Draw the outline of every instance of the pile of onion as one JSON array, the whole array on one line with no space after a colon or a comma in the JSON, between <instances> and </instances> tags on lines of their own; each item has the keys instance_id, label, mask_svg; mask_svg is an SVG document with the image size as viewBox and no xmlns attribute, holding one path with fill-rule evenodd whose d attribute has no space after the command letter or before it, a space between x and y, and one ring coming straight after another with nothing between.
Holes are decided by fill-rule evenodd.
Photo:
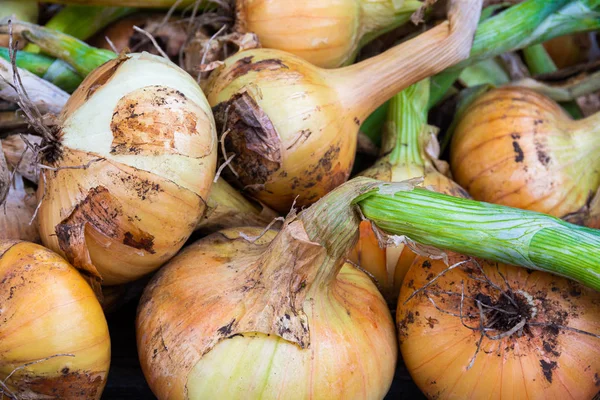
<instances>
[{"instance_id":1,"label":"pile of onion","mask_svg":"<svg viewBox=\"0 0 600 400\"><path fill-rule=\"evenodd\" d=\"M402 89L468 57L482 2L452 1L449 13L449 20L417 37L373 58L345 68L329 70L319 68L292 54L272 49L257 49L240 52L225 60L224 64L213 72L207 85L207 97L214 110L226 159L233 157L227 169L237 184L259 200L277 211L287 212L294 201L300 206L309 205L331 190L347 180L354 160L358 132L361 122L377 107Z\"/></svg>"},{"instance_id":2,"label":"pile of onion","mask_svg":"<svg viewBox=\"0 0 600 400\"><path fill-rule=\"evenodd\" d=\"M424 5L421 1L413 0L399 1L389 0L304 0L291 2L287 0L237 0L236 5L236 25L234 29L239 32L252 32L258 35L262 47L282 50L298 56L319 67L326 68L334 68L350 64L362 46L377 37L409 21L413 13Z\"/></svg>"},{"instance_id":3,"label":"pile of onion","mask_svg":"<svg viewBox=\"0 0 600 400\"><path fill-rule=\"evenodd\" d=\"M387 182L397 182L406 181L416 178L422 178L424 186L441 193L466 198L470 197L462 188L442 172L448 172L447 164L437 158L439 154L439 147L435 133L435 128L427 125L427 116L430 87L429 78L407 88L392 98L389 103L387 120L382 140L381 157L373 166L364 171L360 175ZM370 221L362 221L360 225L360 236L357 244L348 258L372 275L390 306L395 305L404 276L417 255L405 244L391 245L382 243L382 237L374 231Z\"/></svg>"},{"instance_id":4,"label":"pile of onion","mask_svg":"<svg viewBox=\"0 0 600 400\"><path fill-rule=\"evenodd\" d=\"M600 112L582 120L572 120L557 103L529 89L514 87L495 89L479 97L465 110L457 124L452 141L450 159L453 176L474 198L478 200L546 213L578 223L585 223L589 213L589 205L600 185L600 141L597 135L600 117Z\"/></svg>"},{"instance_id":5,"label":"pile of onion","mask_svg":"<svg viewBox=\"0 0 600 400\"><path fill-rule=\"evenodd\" d=\"M132 281L158 268L179 250L193 231L202 217L215 173L217 141L213 116L204 95L191 76L169 61L146 53L135 53L109 61L90 74L70 98L59 118L57 130L46 137L42 172L38 189L40 234L44 245L63 255L76 267L86 272L94 281L109 285Z\"/></svg>"},{"instance_id":6,"label":"pile of onion","mask_svg":"<svg viewBox=\"0 0 600 400\"><path fill-rule=\"evenodd\" d=\"M0 396L16 399L100 399L107 377L110 361L110 340L106 320L95 294L77 270L56 254L36 244L14 241L0 240Z\"/></svg>"},{"instance_id":7,"label":"pile of onion","mask_svg":"<svg viewBox=\"0 0 600 400\"><path fill-rule=\"evenodd\" d=\"M335 192L298 216L289 216L281 231L244 228L226 230L206 237L185 249L160 270L145 290L138 309L137 328L138 350L143 371L152 390L159 399L214 398L383 398L390 386L394 373L397 351L393 324L386 303L369 277L345 261L344 255L357 237L358 218L343 195L345 188Z\"/></svg>"},{"instance_id":8,"label":"pile of onion","mask_svg":"<svg viewBox=\"0 0 600 400\"><path fill-rule=\"evenodd\" d=\"M444 399L459 398L547 399L554 398L591 399L598 392L600 363L600 293L563 278L540 271L536 271L449 254L449 264L455 267L448 271L445 262L419 257L406 275L401 292L397 312L397 324L402 357L413 379L428 398Z\"/></svg>"}]
</instances>

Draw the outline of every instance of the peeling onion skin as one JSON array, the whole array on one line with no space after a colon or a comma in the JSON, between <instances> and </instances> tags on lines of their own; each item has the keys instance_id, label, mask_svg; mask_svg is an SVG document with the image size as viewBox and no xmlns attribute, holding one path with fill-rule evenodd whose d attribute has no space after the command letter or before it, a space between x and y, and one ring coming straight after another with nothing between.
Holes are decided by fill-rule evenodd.
<instances>
[{"instance_id":1,"label":"peeling onion skin","mask_svg":"<svg viewBox=\"0 0 600 400\"><path fill-rule=\"evenodd\" d=\"M26 187L23 182L21 175L17 174L14 177L15 182L10 188L4 203L0 204L0 240L24 240L36 243L40 242L40 238L36 221L32 221L37 203L34 189Z\"/></svg>"},{"instance_id":2,"label":"peeling onion skin","mask_svg":"<svg viewBox=\"0 0 600 400\"><path fill-rule=\"evenodd\" d=\"M93 291L79 273L63 259L53 252L38 245L26 242L0 240L0 331L0 381L4 381L13 370L27 363L32 364L15 372L6 382L9 389L19 399L100 399L106 381L110 363L110 341L108 327L100 305Z\"/></svg>"},{"instance_id":3,"label":"peeling onion skin","mask_svg":"<svg viewBox=\"0 0 600 400\"><path fill-rule=\"evenodd\" d=\"M294 55L271 49L242 51L225 60L225 64L212 73L207 84L207 97L213 109L218 123L231 130L224 141L228 154L236 153L230 165L238 174L237 183L251 195L275 210L287 213L296 198L296 206L308 206L347 180L350 174L356 149L356 136L360 120L353 118L355 111L346 108L330 78L320 70ZM235 109L240 113L252 114L263 121L264 129L249 129L242 121L231 127ZM234 99L239 99L238 106L231 106ZM253 151L246 147L252 141ZM220 123L226 118L227 124Z\"/></svg>"},{"instance_id":4,"label":"peeling onion skin","mask_svg":"<svg viewBox=\"0 0 600 400\"><path fill-rule=\"evenodd\" d=\"M439 311L422 292L404 304L409 296L447 268L443 261L418 257L406 276L400 295L396 317L402 357L414 381L429 399L533 399L592 399L598 391L600 371L600 339L572 331L527 325L521 337L516 334L497 340L484 339L471 369L466 369L475 353L481 333L464 327L459 318ZM566 279L548 273L478 260L488 277L497 285L505 289L506 285L498 270L504 275L513 290L529 293L537 315L529 320L535 322L549 322L586 331L596 335L600 334L600 294ZM479 294L489 296L494 300L500 297L498 291L491 291L488 286L469 277L478 267L472 262L447 272L430 287L430 291L452 291L459 296L430 296L442 310L460 313L461 282L464 282L465 299L463 305L464 314L476 314L477 318L464 318L465 323L471 326L479 327L479 312L473 297ZM450 254L450 266L467 258L454 254ZM522 301L526 298L517 292L516 299ZM488 331L491 336L498 335L499 331Z\"/></svg>"},{"instance_id":5,"label":"peeling onion skin","mask_svg":"<svg viewBox=\"0 0 600 400\"><path fill-rule=\"evenodd\" d=\"M597 136L599 114L575 122L553 101L531 90L522 88L504 88L493 90L479 97L470 105L457 125L453 137L450 155L450 162L454 179L477 200L546 213L560 218L586 211L588 201L596 192L600 184L600 141ZM581 218L570 218L571 222L582 223Z\"/></svg>"},{"instance_id":6,"label":"peeling onion skin","mask_svg":"<svg viewBox=\"0 0 600 400\"><path fill-rule=\"evenodd\" d=\"M253 245L240 235L257 236L262 232L260 228L242 228L222 231L209 236L188 247L159 272L146 289L138 309L137 330L138 350L143 371L152 390L159 399L250 398L276 398L379 399L385 396L393 378L397 352L393 323L385 302L368 276L349 264L344 265L338 275L329 283L307 283L307 293L301 306L306 315L310 332L310 344L304 348L273 333L236 331L238 320L230 321L231 315L225 314L230 307L236 308L241 318L260 319L250 308L263 309L263 302L252 294L272 278L265 270L264 280L252 281L240 278L248 272L248 266L265 252L269 242L279 240L276 231L269 231ZM240 303L228 304L232 295L241 285L248 286ZM291 259L280 263L287 268L295 262ZM200 342L215 343L209 351ZM281 300L271 297L276 303Z\"/></svg>"},{"instance_id":7,"label":"peeling onion skin","mask_svg":"<svg viewBox=\"0 0 600 400\"><path fill-rule=\"evenodd\" d=\"M40 234L46 246L64 256L76 267L99 279L106 285L122 284L139 278L158 268L178 251L193 231L203 214L216 169L216 130L211 110L201 90L187 73L163 58L144 53L121 57L104 64L87 77L70 99L60 117L59 150L45 163L60 170L43 170L38 190Z\"/></svg>"}]
</instances>

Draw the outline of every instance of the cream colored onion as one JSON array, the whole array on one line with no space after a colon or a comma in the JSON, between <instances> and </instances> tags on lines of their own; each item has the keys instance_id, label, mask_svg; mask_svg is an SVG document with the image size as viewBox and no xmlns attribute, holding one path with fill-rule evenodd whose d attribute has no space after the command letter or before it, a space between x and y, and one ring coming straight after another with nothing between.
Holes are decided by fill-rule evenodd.
<instances>
[{"instance_id":1,"label":"cream colored onion","mask_svg":"<svg viewBox=\"0 0 600 400\"><path fill-rule=\"evenodd\" d=\"M197 225L204 211L216 167L216 132L211 110L201 90L189 75L168 60L144 52L120 57L105 64L90 74L71 97L60 116L56 147L44 153L44 162L49 167L42 170L38 192L40 234L45 245L63 255L75 266L108 285L123 283L134 280L158 268L178 251Z\"/></svg>"},{"instance_id":2,"label":"cream colored onion","mask_svg":"<svg viewBox=\"0 0 600 400\"><path fill-rule=\"evenodd\" d=\"M148 383L159 399L237 399L241 398L286 399L322 398L327 399L381 399L387 393L393 377L397 352L393 325L385 301L367 275L343 261L328 265L324 247L309 240L301 222L294 221L279 232L269 231L256 241L262 230L255 228L229 229L209 236L188 247L159 272L146 289L138 309L137 338L141 364Z\"/></svg>"}]
</instances>

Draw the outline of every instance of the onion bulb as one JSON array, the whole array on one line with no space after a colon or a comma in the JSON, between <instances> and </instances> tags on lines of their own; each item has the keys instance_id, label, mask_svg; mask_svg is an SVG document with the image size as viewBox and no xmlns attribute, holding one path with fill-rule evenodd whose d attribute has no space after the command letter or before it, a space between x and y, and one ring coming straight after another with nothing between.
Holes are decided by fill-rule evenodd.
<instances>
[{"instance_id":1,"label":"onion bulb","mask_svg":"<svg viewBox=\"0 0 600 400\"><path fill-rule=\"evenodd\" d=\"M579 63L583 63L591 60L590 55L597 57L597 50L594 45L596 40L594 36L596 32L585 33L561 36L555 38L544 43L543 45L558 68L560 69L573 66ZM590 54L590 51L595 51L596 54Z\"/></svg>"},{"instance_id":2,"label":"onion bulb","mask_svg":"<svg viewBox=\"0 0 600 400\"><path fill-rule=\"evenodd\" d=\"M331 197L332 202L316 204L298 217L289 216L280 233L270 230L261 235L259 228L229 229L206 237L186 248L158 272L145 291L138 308L137 341L142 369L153 392L160 399L246 398L349 398L380 399L385 395L392 381L397 355L394 328L386 303L368 276L344 261L344 255L356 237L358 219L347 202ZM329 223L344 213L338 224ZM344 219L349 212L351 223Z\"/></svg>"},{"instance_id":3,"label":"onion bulb","mask_svg":"<svg viewBox=\"0 0 600 400\"><path fill-rule=\"evenodd\" d=\"M490 399L591 399L598 391L600 366L600 293L563 278L543 272L524 269L450 254L450 265L461 263L428 286L424 286L448 267L442 262L419 257L406 276L401 291L397 316L397 324L402 357L413 379L428 398L445 399L483 398ZM413 297L409 299L418 289L422 289Z\"/></svg>"},{"instance_id":4,"label":"onion bulb","mask_svg":"<svg viewBox=\"0 0 600 400\"><path fill-rule=\"evenodd\" d=\"M430 86L428 78L398 93L390 101L381 150L382 157L370 168L360 173L360 175L387 182L399 182L419 178L423 178L423 185L438 192L460 197L470 197L461 187L442 172L448 172L447 164L439 160L439 147L435 133L435 128L427 125L427 116ZM389 304L395 306L403 278L417 255L405 244L384 246L373 229L370 221L361 221L359 241L350 255L350 260L372 274Z\"/></svg>"},{"instance_id":5,"label":"onion bulb","mask_svg":"<svg viewBox=\"0 0 600 400\"><path fill-rule=\"evenodd\" d=\"M588 203L600 185L600 141L597 136L600 113L582 120L574 121L553 101L531 90L516 87L495 89L479 97L467 108L458 122L453 136L450 157L452 171L455 178L475 199L550 214L557 217L567 217L574 222L583 222L586 217Z\"/></svg>"},{"instance_id":6,"label":"onion bulb","mask_svg":"<svg viewBox=\"0 0 600 400\"><path fill-rule=\"evenodd\" d=\"M272 49L257 49L242 51L225 60L224 64L213 71L207 84L207 96L215 114L227 158L234 155L230 165L233 177L239 186L276 211L287 212L295 199L299 206L311 204L328 192L347 180L354 160L358 132L361 122L377 107L405 87L438 72L468 56L482 1L469 2L460 0L452 2L449 20L417 37L375 57L349 67L331 70L321 69L292 54Z\"/></svg>"},{"instance_id":7,"label":"onion bulb","mask_svg":"<svg viewBox=\"0 0 600 400\"><path fill-rule=\"evenodd\" d=\"M252 32L257 34L262 45L267 48L282 50L296 55L319 67L326 68L335 68L350 63L363 45L380 35L409 21L412 14L424 5L421 1L411 0L404 1L386 0L305 0L291 2L287 0L237 0L236 4L237 16L235 29L241 33Z\"/></svg>"},{"instance_id":8,"label":"onion bulb","mask_svg":"<svg viewBox=\"0 0 600 400\"><path fill-rule=\"evenodd\" d=\"M69 100L60 116L58 133L43 156L46 166L42 171L38 189L40 234L45 245L64 256L75 266L106 285L119 284L134 280L158 268L178 251L200 221L215 173L216 159L216 135L213 117L202 91L188 74L167 60L147 53L127 55L106 63L89 75Z\"/></svg>"},{"instance_id":9,"label":"onion bulb","mask_svg":"<svg viewBox=\"0 0 600 400\"><path fill-rule=\"evenodd\" d=\"M12 399L99 399L106 382L110 361L110 341L107 323L99 303L90 287L77 271L58 255L38 245L24 242L0 240L0 323L0 397L7 396Z\"/></svg>"}]
</instances>

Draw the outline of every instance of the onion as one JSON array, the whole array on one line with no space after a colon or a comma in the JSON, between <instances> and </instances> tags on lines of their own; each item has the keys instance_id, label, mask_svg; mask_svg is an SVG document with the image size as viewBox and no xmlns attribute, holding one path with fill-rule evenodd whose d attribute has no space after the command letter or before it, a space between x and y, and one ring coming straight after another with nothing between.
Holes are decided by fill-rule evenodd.
<instances>
[{"instance_id":1,"label":"onion","mask_svg":"<svg viewBox=\"0 0 600 400\"><path fill-rule=\"evenodd\" d=\"M110 341L107 323L95 295L81 275L64 260L54 253L38 245L23 242L0 240L0 322L0 396L15 399L99 399L106 382L110 361Z\"/></svg>"},{"instance_id":2,"label":"onion","mask_svg":"<svg viewBox=\"0 0 600 400\"><path fill-rule=\"evenodd\" d=\"M340 189L299 216L290 216L279 233L250 228L230 229L208 236L185 249L158 272L145 291L138 308L137 329L138 350L143 371L152 390L159 399L240 398L383 398L391 384L397 355L393 323L385 302L367 275L344 262L344 255L356 237L358 219L350 205L351 198L336 197ZM341 216L337 223L331 222Z\"/></svg>"},{"instance_id":3,"label":"onion","mask_svg":"<svg viewBox=\"0 0 600 400\"><path fill-rule=\"evenodd\" d=\"M575 222L585 220L587 212L587 204L600 185L600 158L597 151L600 146L596 133L600 113L583 120L574 121L554 102L530 90L522 88L504 88L491 91L479 97L466 109L456 127L452 142L450 162L455 179L476 199L545 213L560 217L568 216Z\"/></svg>"},{"instance_id":4,"label":"onion","mask_svg":"<svg viewBox=\"0 0 600 400\"><path fill-rule=\"evenodd\" d=\"M240 52L225 60L224 64L213 72L207 85L207 96L219 125L226 151L236 154L230 165L237 175L236 182L262 202L280 212L288 211L295 198L299 206L310 204L347 180L354 159L357 132L362 121L378 106L402 89L467 57L482 1L469 2L460 0L453 2L450 19L427 32L380 55L349 67L333 70L320 69L292 54L270 49L257 49Z\"/></svg>"},{"instance_id":5,"label":"onion","mask_svg":"<svg viewBox=\"0 0 600 400\"><path fill-rule=\"evenodd\" d=\"M287 0L238 0L236 3L237 17L235 29L240 32L252 32L257 34L261 43L264 47L286 51L296 55L319 67L326 68L335 68L350 63L363 45L384 33L408 22L412 14L424 5L421 1L411 0L405 1L381 0L304 0L291 2Z\"/></svg>"},{"instance_id":6,"label":"onion","mask_svg":"<svg viewBox=\"0 0 600 400\"><path fill-rule=\"evenodd\" d=\"M372 167L364 171L360 175L387 182L398 182L423 177L423 185L438 192L460 197L470 197L461 187L441 172L448 169L446 164L438 159L439 149L434 128L427 125L427 115L430 87L428 78L395 95L390 102L381 152L382 156ZM350 256L350 260L374 276L388 303L395 306L402 280L417 255L405 244L385 247L372 228L370 221L362 221L360 227L360 236L357 244Z\"/></svg>"},{"instance_id":7,"label":"onion","mask_svg":"<svg viewBox=\"0 0 600 400\"><path fill-rule=\"evenodd\" d=\"M591 61L589 57L590 53L594 46L595 39L592 36L596 34L595 32L572 35L561 36L548 41L543 44L558 68L560 69L572 66L582 62ZM597 54L592 55L597 56Z\"/></svg>"},{"instance_id":8,"label":"onion","mask_svg":"<svg viewBox=\"0 0 600 400\"><path fill-rule=\"evenodd\" d=\"M428 286L424 286L448 267L443 262L420 258L416 260L406 276L402 287L397 315L397 323L402 357L413 379L428 398L444 399L459 398L545 399L554 398L591 399L598 391L600 368L600 293L583 287L571 281L543 272L450 255L450 265L461 263ZM409 300L418 288L420 292Z\"/></svg>"},{"instance_id":9,"label":"onion","mask_svg":"<svg viewBox=\"0 0 600 400\"><path fill-rule=\"evenodd\" d=\"M169 61L146 53L128 55L108 62L89 75L69 100L60 116L59 132L50 150L44 153L44 161L48 167L44 168L38 189L40 234L45 245L63 255L76 267L108 285L119 284L134 280L158 268L178 251L200 221L215 173L216 155L216 141L213 117L203 94L191 77Z\"/></svg>"}]
</instances>

